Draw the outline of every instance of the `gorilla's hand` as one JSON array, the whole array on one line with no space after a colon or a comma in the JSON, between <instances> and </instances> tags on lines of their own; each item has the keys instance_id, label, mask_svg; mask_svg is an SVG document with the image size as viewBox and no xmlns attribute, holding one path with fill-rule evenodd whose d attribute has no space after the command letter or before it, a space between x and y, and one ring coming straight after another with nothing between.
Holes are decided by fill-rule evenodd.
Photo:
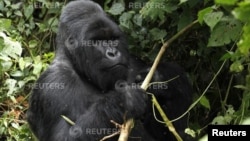
<instances>
[{"instance_id":1,"label":"gorilla's hand","mask_svg":"<svg viewBox=\"0 0 250 141\"><path fill-rule=\"evenodd\" d=\"M135 78L135 82L138 83L142 83L146 77L150 70L150 67L143 69L140 71L138 73ZM151 82L163 81L162 78L163 77L158 70L155 70L155 71L151 80Z\"/></svg>"},{"instance_id":2,"label":"gorilla's hand","mask_svg":"<svg viewBox=\"0 0 250 141\"><path fill-rule=\"evenodd\" d=\"M125 81L120 80L116 82L115 87L116 91L122 95L124 101L123 102L125 109L127 112L126 118L135 117L135 118L141 116L145 111L147 100L148 99L147 96L146 92L142 89L141 89L139 85L130 85Z\"/></svg>"}]
</instances>

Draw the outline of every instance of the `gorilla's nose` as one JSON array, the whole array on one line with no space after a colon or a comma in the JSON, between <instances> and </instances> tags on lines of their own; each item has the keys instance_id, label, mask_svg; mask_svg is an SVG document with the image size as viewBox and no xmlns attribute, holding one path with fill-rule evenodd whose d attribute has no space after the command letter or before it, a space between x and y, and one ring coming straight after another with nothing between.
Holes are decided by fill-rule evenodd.
<instances>
[{"instance_id":1,"label":"gorilla's nose","mask_svg":"<svg viewBox=\"0 0 250 141\"><path fill-rule=\"evenodd\" d=\"M106 51L106 57L109 59L113 60L118 59L121 55L121 53L115 48L108 48Z\"/></svg>"}]
</instances>

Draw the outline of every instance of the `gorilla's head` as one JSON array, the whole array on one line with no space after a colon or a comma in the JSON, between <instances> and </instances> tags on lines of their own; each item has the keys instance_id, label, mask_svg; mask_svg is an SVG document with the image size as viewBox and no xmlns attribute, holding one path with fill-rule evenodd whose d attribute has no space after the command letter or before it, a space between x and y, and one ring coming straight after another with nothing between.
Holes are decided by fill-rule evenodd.
<instances>
[{"instance_id":1,"label":"gorilla's head","mask_svg":"<svg viewBox=\"0 0 250 141\"><path fill-rule=\"evenodd\" d=\"M120 79L126 79L128 71L128 61L129 57L126 40L124 35L116 24L111 20L108 17L100 6L95 3L91 1L83 0L70 2L64 9L62 13L60 19L59 29L57 37L57 49L56 58L67 58L74 68L74 69L80 76L90 80L100 88L105 90L113 86L116 81Z\"/></svg>"}]
</instances>

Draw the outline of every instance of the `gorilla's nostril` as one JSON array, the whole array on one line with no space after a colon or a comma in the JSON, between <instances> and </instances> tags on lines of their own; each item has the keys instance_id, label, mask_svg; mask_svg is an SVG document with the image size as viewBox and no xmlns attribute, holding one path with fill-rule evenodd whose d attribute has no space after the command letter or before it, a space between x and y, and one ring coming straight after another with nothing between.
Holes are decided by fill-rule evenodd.
<instances>
[{"instance_id":1,"label":"gorilla's nostril","mask_svg":"<svg viewBox=\"0 0 250 141\"><path fill-rule=\"evenodd\" d=\"M106 51L106 57L112 59L114 59L120 56L120 52L118 50L114 49L110 49Z\"/></svg>"},{"instance_id":2,"label":"gorilla's nostril","mask_svg":"<svg viewBox=\"0 0 250 141\"><path fill-rule=\"evenodd\" d=\"M115 53L111 52L107 52L108 57L115 57Z\"/></svg>"}]
</instances>

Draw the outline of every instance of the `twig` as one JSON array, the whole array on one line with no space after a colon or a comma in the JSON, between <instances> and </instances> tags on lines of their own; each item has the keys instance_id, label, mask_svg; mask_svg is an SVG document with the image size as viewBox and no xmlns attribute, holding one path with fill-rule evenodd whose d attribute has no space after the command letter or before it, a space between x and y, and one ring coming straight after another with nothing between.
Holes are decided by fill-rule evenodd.
<instances>
[{"instance_id":1,"label":"twig","mask_svg":"<svg viewBox=\"0 0 250 141\"><path fill-rule=\"evenodd\" d=\"M146 90L147 86L151 80L156 69L158 64L159 64L160 60L164 53L167 48L171 43L183 34L189 29L197 23L198 23L198 20L196 20L184 28L176 34L163 44L155 60L154 61L154 62L149 72L143 82L141 86L142 89Z\"/></svg>"},{"instance_id":2,"label":"twig","mask_svg":"<svg viewBox=\"0 0 250 141\"><path fill-rule=\"evenodd\" d=\"M128 119L130 120L127 120L125 124L122 125L124 126L122 126L120 135L118 141L127 141L128 139L129 134L131 131L134 124L134 123L133 119Z\"/></svg>"},{"instance_id":3,"label":"twig","mask_svg":"<svg viewBox=\"0 0 250 141\"><path fill-rule=\"evenodd\" d=\"M75 125L75 124L72 120L67 117L63 115L61 115L62 118L71 125Z\"/></svg>"},{"instance_id":4,"label":"twig","mask_svg":"<svg viewBox=\"0 0 250 141\"><path fill-rule=\"evenodd\" d=\"M121 133L119 132L121 131L118 131L110 135L108 135L102 138L100 141L105 141L105 140L113 137Z\"/></svg>"},{"instance_id":5,"label":"twig","mask_svg":"<svg viewBox=\"0 0 250 141\"><path fill-rule=\"evenodd\" d=\"M155 96L153 94L152 97L152 101L154 105L155 105L161 116L164 122L168 128L170 132L172 132L175 137L176 137L177 141L182 141L182 139L178 133L176 131L172 123L166 115L159 104Z\"/></svg>"},{"instance_id":6,"label":"twig","mask_svg":"<svg viewBox=\"0 0 250 141\"><path fill-rule=\"evenodd\" d=\"M166 49L172 42L178 38L189 29L195 25L197 22L198 24L198 20L196 20L184 28L172 37L169 40L164 43L159 52L149 72L146 77L141 86L142 89L146 90L148 86L148 85L151 80L156 69L158 64L159 64L160 60L164 53ZM175 136L178 140L178 141L182 141L182 140L178 134L173 126L172 127L168 125L172 125L170 124L164 120L169 129ZM129 131L121 131L120 137L119 137L118 141L128 141L124 139L127 139L129 135ZM125 124L126 126L130 126L131 123L132 125L130 118ZM161 108L160 106L157 106L158 111L161 113L160 111L163 111ZM156 104L160 105L159 104L155 98L153 101L156 106ZM164 118L163 119L167 117L164 112L163 112L164 116L161 118ZM162 116L162 114L160 115Z\"/></svg>"},{"instance_id":7,"label":"twig","mask_svg":"<svg viewBox=\"0 0 250 141\"><path fill-rule=\"evenodd\" d=\"M127 124L122 124L122 125L112 120L110 122L114 124L115 126L120 128L120 131L118 131L110 135L106 136L99 141L103 141L107 139L115 136L119 134L120 132L122 135L126 135L129 134L132 129L133 125L133 119L129 119L126 123L129 123L129 127ZM125 136L121 137L120 135L119 139L125 140L129 139L128 138L128 136ZM119 141L121 140L117 140Z\"/></svg>"}]
</instances>

